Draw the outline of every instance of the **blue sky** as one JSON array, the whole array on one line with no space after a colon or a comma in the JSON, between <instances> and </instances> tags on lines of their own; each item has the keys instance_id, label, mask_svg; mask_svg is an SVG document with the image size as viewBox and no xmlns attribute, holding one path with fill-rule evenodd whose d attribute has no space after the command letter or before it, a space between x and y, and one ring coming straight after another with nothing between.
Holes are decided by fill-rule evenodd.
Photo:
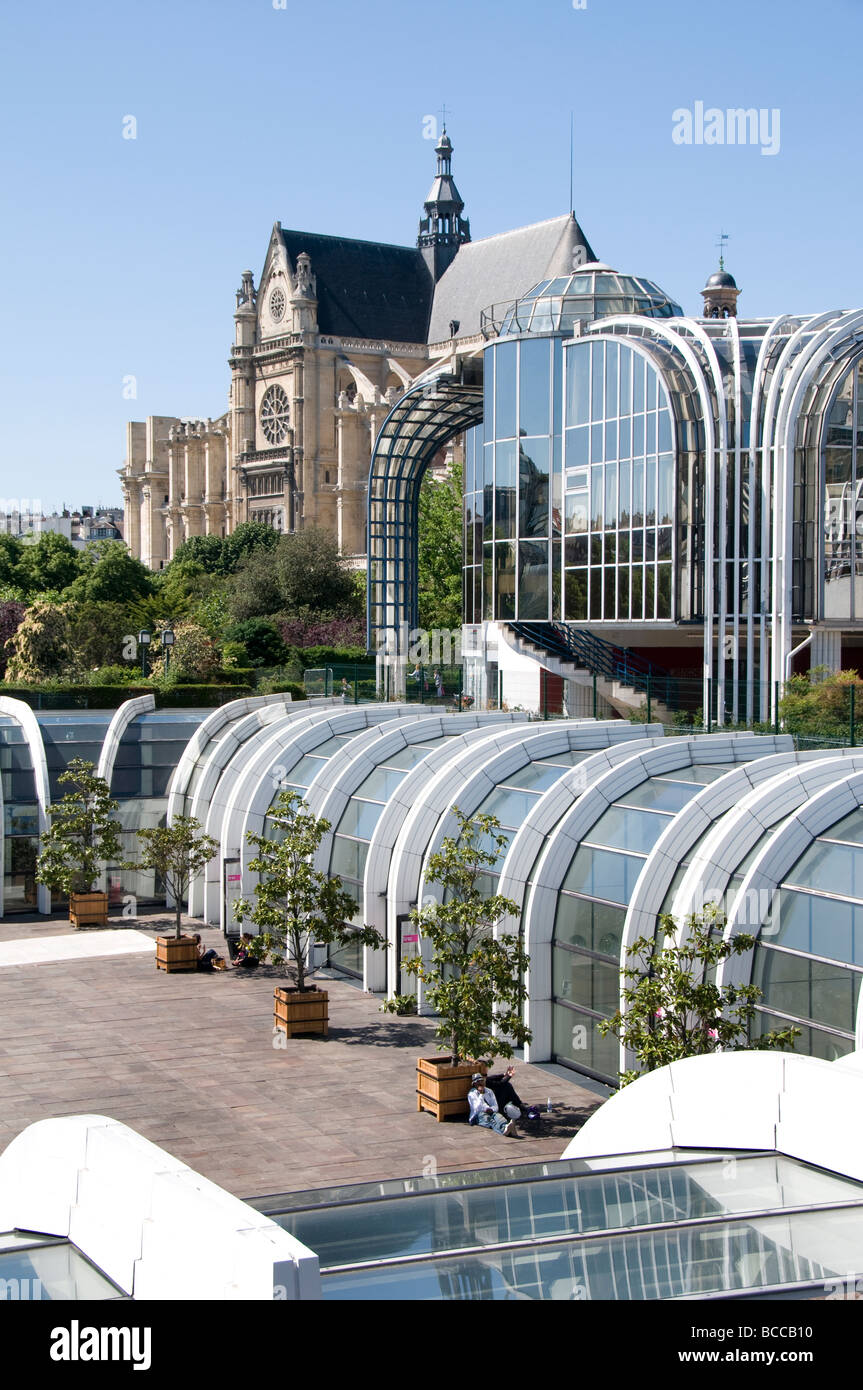
<instances>
[{"instance_id":1,"label":"blue sky","mask_svg":"<svg viewBox=\"0 0 863 1390\"><path fill-rule=\"evenodd\" d=\"M863 0L724 0L722 6L681 0L556 0L439 0L433 5L380 0L274 5L273 0L93 0L16 2L0 17L0 51L3 55L0 253L5 274L5 325L0 344L0 497L38 497L44 504L119 503L126 420L151 414L216 416L226 408L234 294L244 267L259 274L272 224L411 245L434 167L433 144L423 137L423 118L447 106L456 177L476 238L559 214L568 207L570 110L575 119L575 210L598 255L619 269L649 275L694 314L702 303L697 292L715 263L718 231L730 233L726 259L741 288L741 315L863 306L858 165ZM706 108L752 107L780 112L780 151L764 156L758 146L674 143L672 113L701 101ZM137 121L137 139L122 138L127 115Z\"/></svg>"}]
</instances>

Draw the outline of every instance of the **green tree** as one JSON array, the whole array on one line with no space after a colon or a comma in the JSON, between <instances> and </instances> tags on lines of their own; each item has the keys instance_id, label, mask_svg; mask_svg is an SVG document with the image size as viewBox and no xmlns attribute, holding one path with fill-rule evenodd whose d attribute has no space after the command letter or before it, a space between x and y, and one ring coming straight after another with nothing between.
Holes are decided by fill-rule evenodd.
<instances>
[{"instance_id":1,"label":"green tree","mask_svg":"<svg viewBox=\"0 0 863 1390\"><path fill-rule=\"evenodd\" d=\"M7 666L5 679L9 683L36 684L74 672L74 658L70 640L70 629L68 613L65 608L49 602L37 601L31 604L15 634L6 644Z\"/></svg>"},{"instance_id":2,"label":"green tree","mask_svg":"<svg viewBox=\"0 0 863 1390\"><path fill-rule=\"evenodd\" d=\"M192 618L199 603L210 592L224 587L225 581L223 577L211 574L198 562L188 559L181 561L175 561L156 576L154 589L160 612L172 614L175 619Z\"/></svg>"},{"instance_id":3,"label":"green tree","mask_svg":"<svg viewBox=\"0 0 863 1390\"><path fill-rule=\"evenodd\" d=\"M509 843L496 818L485 814L467 818L454 806L460 830L457 838L445 838L439 852L430 857L426 879L442 886L444 900L410 912L420 936L431 948L430 959L421 954L402 962L402 969L426 983L426 998L440 1019L436 1032L439 1050L448 1050L452 1064L494 1056L511 1057L515 1047L530 1041L532 1035L522 1020L527 992L523 978L529 961L518 933L494 936L495 929L506 914L518 915L517 904L498 894L485 897L480 884L497 863L499 854Z\"/></svg>"},{"instance_id":4,"label":"green tree","mask_svg":"<svg viewBox=\"0 0 863 1390\"><path fill-rule=\"evenodd\" d=\"M331 824L311 814L298 793L283 789L267 815L281 838L272 840L249 832L246 840L259 851L248 867L260 877L255 889L254 903L242 899L233 906L236 919L242 925L248 918L258 929L257 949L264 955L284 955L286 972L294 978L298 991L306 988L308 952L311 942L342 945L358 940L365 945L383 947L386 940L371 926L356 928L350 924L357 907L351 894L343 889L339 877L331 877L313 868L313 857Z\"/></svg>"},{"instance_id":5,"label":"green tree","mask_svg":"<svg viewBox=\"0 0 863 1390\"><path fill-rule=\"evenodd\" d=\"M61 593L76 579L82 568L82 555L67 538L60 534L52 532L43 532L34 543L23 545L17 581L32 595L49 591Z\"/></svg>"},{"instance_id":6,"label":"green tree","mask_svg":"<svg viewBox=\"0 0 863 1390\"><path fill-rule=\"evenodd\" d=\"M792 676L784 688L784 692L779 704L779 713L783 728L790 734L850 740L851 706L851 692L853 688L855 700L855 720L863 721L863 681L856 669L830 673L825 667L817 667L804 674Z\"/></svg>"},{"instance_id":7,"label":"green tree","mask_svg":"<svg viewBox=\"0 0 863 1390\"><path fill-rule=\"evenodd\" d=\"M36 878L55 892L85 893L93 891L104 863L121 861L123 853L120 824L112 817L118 809L118 802L111 798L107 782L94 774L94 763L75 757L58 779L61 785L71 785L71 790L47 809L52 820L50 828L42 837L41 850L37 863Z\"/></svg>"},{"instance_id":8,"label":"green tree","mask_svg":"<svg viewBox=\"0 0 863 1390\"><path fill-rule=\"evenodd\" d=\"M245 648L249 664L254 667L276 666L288 660L289 651L274 623L262 618L254 618L226 627L224 634L227 644L242 644Z\"/></svg>"},{"instance_id":9,"label":"green tree","mask_svg":"<svg viewBox=\"0 0 863 1390\"><path fill-rule=\"evenodd\" d=\"M80 569L77 577L68 587L66 596L77 602L129 604L153 592L153 577L148 568L130 554L122 541L101 540L88 543L80 559Z\"/></svg>"},{"instance_id":10,"label":"green tree","mask_svg":"<svg viewBox=\"0 0 863 1390\"><path fill-rule=\"evenodd\" d=\"M132 632L126 607L120 603L85 600L66 607L69 625L69 640L76 668L88 672L109 665L119 665L123 660L124 639Z\"/></svg>"},{"instance_id":11,"label":"green tree","mask_svg":"<svg viewBox=\"0 0 863 1390\"><path fill-rule=\"evenodd\" d=\"M202 871L219 850L218 842L201 830L200 822L194 817L178 816L167 826L142 829L136 833L141 850L139 863L128 866L143 870L153 870L164 883L169 897L173 899L175 914L175 937L181 938L183 903L187 896L191 879Z\"/></svg>"},{"instance_id":12,"label":"green tree","mask_svg":"<svg viewBox=\"0 0 863 1390\"><path fill-rule=\"evenodd\" d=\"M0 586L16 588L21 586L20 567L24 548L21 542L15 537L4 533L0 535Z\"/></svg>"},{"instance_id":13,"label":"green tree","mask_svg":"<svg viewBox=\"0 0 863 1390\"><path fill-rule=\"evenodd\" d=\"M151 672L155 679L168 674L178 680L193 682L207 682L221 669L221 656L213 640L203 628L193 622L185 621L178 624L174 630L175 641L171 651L170 660L166 663L158 634L154 635L153 646L158 649L158 654L152 662Z\"/></svg>"},{"instance_id":14,"label":"green tree","mask_svg":"<svg viewBox=\"0 0 863 1390\"><path fill-rule=\"evenodd\" d=\"M228 599L230 615L236 621L244 621L258 617L274 615L283 607L282 594L275 568L272 554L259 552L250 554L230 581Z\"/></svg>"},{"instance_id":15,"label":"green tree","mask_svg":"<svg viewBox=\"0 0 863 1390\"><path fill-rule=\"evenodd\" d=\"M279 544L281 533L262 522L248 521L239 524L230 535L224 539L223 564L223 573L234 574L246 558L252 553L259 552L264 554L274 552Z\"/></svg>"},{"instance_id":16,"label":"green tree","mask_svg":"<svg viewBox=\"0 0 863 1390\"><path fill-rule=\"evenodd\" d=\"M621 1087L647 1072L683 1058L721 1051L789 1048L801 1030L791 1027L773 1031L749 1040L750 1026L763 993L755 984L717 986L713 977L718 962L753 949L756 937L743 933L723 940L724 915L712 903L700 913L692 913L686 920L686 938L679 940L676 920L666 913L659 918L666 944L658 951L653 937L641 937L628 948L629 965L621 971L624 978L633 982L621 991L623 1006L612 1018L597 1025L601 1037L611 1033L636 1055L641 1068L620 1072Z\"/></svg>"},{"instance_id":17,"label":"green tree","mask_svg":"<svg viewBox=\"0 0 863 1390\"><path fill-rule=\"evenodd\" d=\"M226 551L224 538L214 535L193 536L178 546L171 563L163 573L169 573L174 566L189 563L199 567L204 573L225 575Z\"/></svg>"},{"instance_id":18,"label":"green tree","mask_svg":"<svg viewBox=\"0 0 863 1390\"><path fill-rule=\"evenodd\" d=\"M222 639L225 629L230 623L227 585L216 579L208 588L196 605L191 615L194 620L217 642Z\"/></svg>"},{"instance_id":19,"label":"green tree","mask_svg":"<svg viewBox=\"0 0 863 1390\"><path fill-rule=\"evenodd\" d=\"M15 635L25 616L26 611L25 606L21 601L7 600L0 598L0 680L5 674L8 659L7 647Z\"/></svg>"},{"instance_id":20,"label":"green tree","mask_svg":"<svg viewBox=\"0 0 863 1390\"><path fill-rule=\"evenodd\" d=\"M463 517L462 472L460 464L454 464L445 480L434 479L428 472L420 488L418 523L418 582L420 627L427 629L452 629L460 627L462 622L463 550Z\"/></svg>"},{"instance_id":21,"label":"green tree","mask_svg":"<svg viewBox=\"0 0 863 1390\"><path fill-rule=\"evenodd\" d=\"M283 608L291 613L307 608L318 614L347 615L356 604L356 588L352 573L340 555L335 537L329 532L320 528L309 529L283 536L273 557Z\"/></svg>"}]
</instances>

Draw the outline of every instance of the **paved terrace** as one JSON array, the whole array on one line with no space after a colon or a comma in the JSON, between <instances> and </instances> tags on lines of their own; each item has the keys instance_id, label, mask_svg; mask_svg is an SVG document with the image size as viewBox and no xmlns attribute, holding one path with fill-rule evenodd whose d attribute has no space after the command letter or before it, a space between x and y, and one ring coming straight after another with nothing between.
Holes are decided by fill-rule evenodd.
<instances>
[{"instance_id":1,"label":"paved terrace","mask_svg":"<svg viewBox=\"0 0 863 1390\"><path fill-rule=\"evenodd\" d=\"M272 1023L273 969L165 975L145 953L0 966L0 1150L34 1120L76 1113L101 1113L123 1122L240 1197L420 1174L434 1161L439 1171L556 1159L602 1096L575 1083L560 1069L517 1064L515 1083L525 1101L540 1103L550 1094L556 1113L538 1137L505 1138L467 1124L438 1122L415 1108L415 1059L433 1053L433 1021L379 1013L379 999L341 980L326 980L330 995L330 1036L289 1039L285 1049L273 1049ZM0 919L0 943L26 940L42 943L73 930L66 919ZM128 926L154 937L165 929L166 917L151 916L85 933L88 938L111 938ZM204 944L225 951L220 932L204 929Z\"/></svg>"}]
</instances>

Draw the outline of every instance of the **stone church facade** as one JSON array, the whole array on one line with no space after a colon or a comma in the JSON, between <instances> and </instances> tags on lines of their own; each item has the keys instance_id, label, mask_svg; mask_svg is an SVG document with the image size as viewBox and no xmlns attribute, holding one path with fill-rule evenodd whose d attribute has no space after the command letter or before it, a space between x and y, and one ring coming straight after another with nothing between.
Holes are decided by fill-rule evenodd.
<instances>
[{"instance_id":1,"label":"stone church facade","mask_svg":"<svg viewBox=\"0 0 863 1390\"><path fill-rule=\"evenodd\" d=\"M251 271L245 271L236 297L228 411L217 419L199 420L160 416L127 424L127 456L120 472L126 508L126 541L132 553L154 570L165 566L185 539L204 534L227 535L243 521L259 520L285 533L316 525L333 532L344 555L360 566L367 550L366 498L371 447L394 401L433 360L473 337L482 342L481 311L486 305L524 291L545 273L559 273L592 256L573 214L475 242L451 171L452 145L445 129L436 147L437 167L413 248L273 227L257 288Z\"/></svg>"}]
</instances>

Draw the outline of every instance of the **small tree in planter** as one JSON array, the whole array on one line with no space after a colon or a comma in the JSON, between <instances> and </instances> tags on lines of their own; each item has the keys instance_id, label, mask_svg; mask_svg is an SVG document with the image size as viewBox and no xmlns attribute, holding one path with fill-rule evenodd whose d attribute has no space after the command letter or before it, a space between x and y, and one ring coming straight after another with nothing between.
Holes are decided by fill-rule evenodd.
<instances>
[{"instance_id":1,"label":"small tree in planter","mask_svg":"<svg viewBox=\"0 0 863 1390\"><path fill-rule=\"evenodd\" d=\"M485 1070L484 1058L513 1056L514 1047L530 1041L530 1031L523 1022L523 1007L527 994L524 977L529 960L518 934L494 936L495 928L506 914L518 915L518 905L498 894L485 897L480 886L481 878L496 866L499 852L509 844L496 817L485 815L467 817L454 807L460 830L457 839L445 838L440 851L430 858L427 879L442 886L445 901L432 903L410 914L421 938L432 946L430 959L420 955L402 962L402 969L425 982L427 1001L441 1018L436 1031L440 1049L448 1048L449 1056L442 1059L419 1059L417 1083L418 1109L431 1109L439 1120L466 1113L471 1074L478 1069Z\"/></svg>"},{"instance_id":2,"label":"small tree in planter","mask_svg":"<svg viewBox=\"0 0 863 1390\"><path fill-rule=\"evenodd\" d=\"M202 832L200 822L194 817L177 816L168 826L143 829L137 833L143 851L137 868L154 871L162 878L175 906L175 937L162 936L157 938L156 966L169 971L197 970L197 944L193 936L182 936L183 900L187 895L191 878L200 872L219 850L218 841Z\"/></svg>"},{"instance_id":3,"label":"small tree in planter","mask_svg":"<svg viewBox=\"0 0 863 1390\"><path fill-rule=\"evenodd\" d=\"M248 867L259 875L253 904L243 899L234 904L235 919L242 924L248 919L259 930L253 947L259 958L273 957L284 960L286 974L293 979L293 987L275 988L275 1028L290 1036L295 1032L328 1032L328 994L307 983L309 972L308 958L311 944L342 945L358 940L363 944L382 948L387 942L372 926L354 927L349 923L357 908L352 895L342 888L341 880L314 869L312 859L331 823L310 813L297 792L283 789L268 813L281 838L272 840L250 832L247 839L259 851Z\"/></svg>"},{"instance_id":4,"label":"small tree in planter","mask_svg":"<svg viewBox=\"0 0 863 1390\"><path fill-rule=\"evenodd\" d=\"M620 973L632 983L620 992L626 1008L598 1025L600 1035L614 1034L637 1057L641 1068L620 1072L621 1088L642 1074L683 1058L720 1051L783 1049L791 1046L801 1030L791 1027L769 1032L749 1041L749 1028L763 991L753 984L717 986L711 975L719 961L752 949L757 939L743 932L727 940L722 937L726 916L712 904L686 918L686 939L678 940L678 925L668 913L659 917L665 944L658 952L653 937L640 937L627 949L631 964Z\"/></svg>"},{"instance_id":5,"label":"small tree in planter","mask_svg":"<svg viewBox=\"0 0 863 1390\"><path fill-rule=\"evenodd\" d=\"M77 928L86 924L104 925L107 920L108 899L106 893L94 891L104 864L122 858L121 826L113 818L119 803L111 798L109 788L104 779L95 775L93 762L74 757L58 779L59 783L72 787L59 802L48 807L51 823L50 829L43 835L36 873L37 879L54 891L68 893L71 919Z\"/></svg>"}]
</instances>

